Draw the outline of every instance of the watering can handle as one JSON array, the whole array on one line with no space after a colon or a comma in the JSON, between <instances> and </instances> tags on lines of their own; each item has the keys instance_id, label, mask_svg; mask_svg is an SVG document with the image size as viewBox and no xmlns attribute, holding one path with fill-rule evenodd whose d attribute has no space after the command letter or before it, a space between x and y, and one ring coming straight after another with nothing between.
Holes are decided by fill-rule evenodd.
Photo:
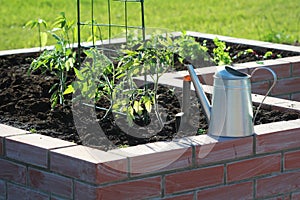
<instances>
[{"instance_id":1,"label":"watering can handle","mask_svg":"<svg viewBox=\"0 0 300 200\"><path fill-rule=\"evenodd\" d=\"M255 72L261 69L264 69L270 71L273 76L273 83L265 95L263 99L257 109L255 114L253 118L253 124L254 122L256 117L263 103L268 95L274 87L277 81L277 76L275 72L269 68L265 67L261 67L263 66L259 67L258 67L253 70L251 74L251 78Z\"/></svg>"}]
</instances>

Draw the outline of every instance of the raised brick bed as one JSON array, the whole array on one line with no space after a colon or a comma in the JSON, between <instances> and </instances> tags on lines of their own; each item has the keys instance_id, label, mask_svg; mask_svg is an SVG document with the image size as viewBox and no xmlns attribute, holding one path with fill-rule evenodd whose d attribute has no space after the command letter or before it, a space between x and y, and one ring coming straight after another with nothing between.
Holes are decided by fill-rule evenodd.
<instances>
[{"instance_id":1,"label":"raised brick bed","mask_svg":"<svg viewBox=\"0 0 300 200\"><path fill-rule=\"evenodd\" d=\"M251 137L231 139L219 139L204 135L185 138L178 141L168 142L161 142L114 150L106 152L37 134L29 134L24 131L0 124L1 153L0 160L0 197L4 199L20 199L24 198L45 199L53 198L72 199L137 199L150 198L181 199L194 197L200 199L218 199L222 198L247 199L273 197L299 197L300 186L300 119L295 121L280 122L263 125L255 126L256 135Z\"/></svg>"},{"instance_id":2,"label":"raised brick bed","mask_svg":"<svg viewBox=\"0 0 300 200\"><path fill-rule=\"evenodd\" d=\"M169 142L160 142L113 150L106 152L53 138L37 134L31 134L26 131L0 124L0 199L101 199L166 199L170 200L203 199L289 199L295 200L300 198L300 119L255 126L255 135L243 138L215 138L207 135L193 136ZM270 62L274 62L271 66L279 76L279 82L272 95L289 98L298 99L300 89L297 85L300 68L300 57L280 59L279 64L274 61L265 61L265 66ZM288 109L300 112L300 102L269 97L266 101L267 106L274 107L284 110ZM256 78L257 86L253 87L255 91L265 93L265 88L270 84L269 73L260 73ZM180 79L185 72L179 72L166 75L162 81L168 80L174 85L183 83ZM202 73L201 79L209 84L213 72L203 71L208 69L202 69L197 72ZM251 71L253 65L248 63L237 66L242 70ZM259 102L263 96L253 95L253 102ZM281 90L281 86L287 89Z\"/></svg>"}]
</instances>

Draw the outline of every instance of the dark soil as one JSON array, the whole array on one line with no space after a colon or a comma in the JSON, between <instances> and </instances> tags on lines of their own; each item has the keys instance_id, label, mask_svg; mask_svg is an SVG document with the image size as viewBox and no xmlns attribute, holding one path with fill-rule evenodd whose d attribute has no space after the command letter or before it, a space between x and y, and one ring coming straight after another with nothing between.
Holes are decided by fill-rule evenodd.
<instances>
[{"instance_id":1,"label":"dark soil","mask_svg":"<svg viewBox=\"0 0 300 200\"><path fill-rule=\"evenodd\" d=\"M71 96L67 97L67 102L65 106L59 106L52 111L49 102L50 95L48 92L53 83L57 82L56 78L48 74L43 74L35 73L29 76L27 74L27 70L33 58L38 55L13 55L0 57L0 123L9 125L30 131L74 142L81 144L97 146L101 149L106 150L120 146L129 145L129 146L151 142L166 140L170 140L187 135L181 131L176 134L176 125L175 114L180 112L181 89L177 88L173 91L161 85L158 92L160 93L159 102L160 106L165 109L165 118L167 122L163 128L159 127L158 123L154 122L154 127L148 128L144 128L142 122L137 122L138 128L132 131L140 130L138 135L126 134L133 130L125 129L116 125L115 116L111 114L103 119L104 113L106 112L85 106L80 109L76 109L76 103L72 109ZM296 119L300 117L298 113L284 113L274 110L261 110L255 123L257 124ZM196 100L191 103L191 110L193 118L189 123L191 125L187 132L194 135L204 131L208 128L204 115L196 108L200 107ZM236 62L242 62L260 60L262 55L270 49L255 49L255 54L234 61ZM238 52L252 47L240 45L230 45L231 54L234 55ZM283 57L296 55L296 53L272 50L275 59L279 53ZM106 101L99 101L96 105L103 106ZM99 134L95 133L100 128L105 134ZM154 133L153 130L160 130Z\"/></svg>"}]
</instances>

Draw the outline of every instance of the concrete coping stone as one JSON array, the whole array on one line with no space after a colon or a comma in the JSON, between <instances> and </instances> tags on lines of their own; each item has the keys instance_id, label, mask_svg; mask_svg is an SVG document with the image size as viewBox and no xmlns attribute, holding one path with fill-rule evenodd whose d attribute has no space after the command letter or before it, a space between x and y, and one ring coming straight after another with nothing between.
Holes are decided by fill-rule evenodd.
<instances>
[{"instance_id":1,"label":"concrete coping stone","mask_svg":"<svg viewBox=\"0 0 300 200\"><path fill-rule=\"evenodd\" d=\"M25 134L29 133L28 131L12 127L13 126L9 126L4 124L0 124L0 137L14 136L15 135Z\"/></svg>"},{"instance_id":2,"label":"concrete coping stone","mask_svg":"<svg viewBox=\"0 0 300 200\"><path fill-rule=\"evenodd\" d=\"M5 139L11 142L16 142L25 144L41 148L46 149L55 149L55 148L68 146L75 145L75 144L76 143L70 142L56 138L39 134L26 134L22 135L19 135L8 137Z\"/></svg>"},{"instance_id":3,"label":"concrete coping stone","mask_svg":"<svg viewBox=\"0 0 300 200\"><path fill-rule=\"evenodd\" d=\"M153 143L145 144L129 147L117 149L115 149L108 151L108 152L124 156L130 156L130 157L156 153L164 152L174 150L178 150L182 149L183 150L188 148L191 146L185 144L172 141L160 141L162 142L157 142Z\"/></svg>"},{"instance_id":4,"label":"concrete coping stone","mask_svg":"<svg viewBox=\"0 0 300 200\"><path fill-rule=\"evenodd\" d=\"M85 146L80 145L76 145L76 146L67 147L53 150L51 150L51 152L59 154L63 154L63 155L77 159L83 160L87 162L93 163L95 164L108 162L118 160L124 159L124 156L122 156L107 152L103 151L93 148Z\"/></svg>"}]
</instances>

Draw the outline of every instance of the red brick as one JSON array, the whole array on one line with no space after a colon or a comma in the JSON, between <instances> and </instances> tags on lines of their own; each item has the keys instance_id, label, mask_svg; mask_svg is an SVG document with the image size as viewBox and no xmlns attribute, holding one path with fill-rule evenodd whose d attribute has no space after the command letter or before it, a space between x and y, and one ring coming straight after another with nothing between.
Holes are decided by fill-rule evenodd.
<instances>
[{"instance_id":1,"label":"red brick","mask_svg":"<svg viewBox=\"0 0 300 200\"><path fill-rule=\"evenodd\" d=\"M128 163L126 157L119 156L114 154L83 146L78 145L78 146L63 148L50 151L50 169L54 171L65 175L92 183L98 184L108 182L124 179L126 179L128 171L127 167Z\"/></svg>"},{"instance_id":2,"label":"red brick","mask_svg":"<svg viewBox=\"0 0 300 200\"><path fill-rule=\"evenodd\" d=\"M278 194L286 193L297 190L300 190L300 172L293 172L291 173L287 173L275 175L274 176L260 179L257 180L257 192L256 196L257 198L261 198Z\"/></svg>"},{"instance_id":3,"label":"red brick","mask_svg":"<svg viewBox=\"0 0 300 200\"><path fill-rule=\"evenodd\" d=\"M269 67L276 73L277 77L278 78L283 78L290 77L291 75L291 64L289 63L279 63L278 65L274 64L276 65ZM269 72L269 77L272 77L270 78L271 82L273 80L272 76ZM271 61L278 62L278 61L271 60ZM261 69L260 71L262 71Z\"/></svg>"},{"instance_id":4,"label":"red brick","mask_svg":"<svg viewBox=\"0 0 300 200\"><path fill-rule=\"evenodd\" d=\"M128 199L146 199L152 197L161 197L161 177L154 177L150 178L122 183L112 185L103 187L97 187L83 183L75 182L75 199L79 200L86 199L103 199L107 200Z\"/></svg>"},{"instance_id":5,"label":"red brick","mask_svg":"<svg viewBox=\"0 0 300 200\"><path fill-rule=\"evenodd\" d=\"M219 166L212 167L199 169L191 171L188 171L171 174L165 176L165 189L167 194L170 194L182 191L198 188L210 186L219 184L223 183L224 175L224 167L223 165Z\"/></svg>"},{"instance_id":6,"label":"red brick","mask_svg":"<svg viewBox=\"0 0 300 200\"><path fill-rule=\"evenodd\" d=\"M197 198L200 200L205 199L205 200L230 199L241 199L245 200L250 199L248 200L253 199L253 183L251 182L245 182L247 183L242 183L231 185L221 186L209 189L202 190L197 193Z\"/></svg>"},{"instance_id":7,"label":"red brick","mask_svg":"<svg viewBox=\"0 0 300 200\"><path fill-rule=\"evenodd\" d=\"M223 141L217 141L217 142L204 145L197 145L196 148L196 162L198 165L210 163L215 162L219 162L225 160L238 158L251 155L253 154L253 137L246 137L241 139L235 138L237 139L231 139Z\"/></svg>"},{"instance_id":8,"label":"red brick","mask_svg":"<svg viewBox=\"0 0 300 200\"><path fill-rule=\"evenodd\" d=\"M290 199L289 195L280 195L280 196L268 198L265 200L290 200Z\"/></svg>"},{"instance_id":9,"label":"red brick","mask_svg":"<svg viewBox=\"0 0 300 200\"><path fill-rule=\"evenodd\" d=\"M50 192L68 198L72 198L72 186L73 188L72 180L55 174L42 171L30 168L29 167L28 174L29 177L28 182L29 186L33 187L34 188L48 192Z\"/></svg>"},{"instance_id":10,"label":"red brick","mask_svg":"<svg viewBox=\"0 0 300 200\"><path fill-rule=\"evenodd\" d=\"M281 99L290 100L290 94L286 94L284 95L280 95L276 96L276 98ZM284 110L286 108L283 108L283 112ZM276 110L276 107L275 108Z\"/></svg>"},{"instance_id":11,"label":"red brick","mask_svg":"<svg viewBox=\"0 0 300 200\"><path fill-rule=\"evenodd\" d=\"M131 175L136 175L153 172L190 167L192 166L192 147L189 145L180 144L175 142L158 142L154 143L125 148L113 150L109 152L123 156L125 156L129 158L130 167L130 171Z\"/></svg>"},{"instance_id":12,"label":"red brick","mask_svg":"<svg viewBox=\"0 0 300 200\"><path fill-rule=\"evenodd\" d=\"M4 197L6 193L6 186L5 181L1 180L0 181L0 197Z\"/></svg>"},{"instance_id":13,"label":"red brick","mask_svg":"<svg viewBox=\"0 0 300 200\"><path fill-rule=\"evenodd\" d=\"M73 143L54 138L37 134L27 134L25 135L13 136L6 139L6 155L10 158L14 159L35 165L42 167L48 167L48 153L50 149L62 147L76 145Z\"/></svg>"},{"instance_id":14,"label":"red brick","mask_svg":"<svg viewBox=\"0 0 300 200\"><path fill-rule=\"evenodd\" d=\"M84 183L75 181L74 184L74 198L75 200L90 199L101 199L101 196L97 193L100 193L101 187L96 187L96 186Z\"/></svg>"},{"instance_id":15,"label":"red brick","mask_svg":"<svg viewBox=\"0 0 300 200\"><path fill-rule=\"evenodd\" d=\"M189 193L187 194L183 194L170 197L166 198L163 199L165 200L190 200L194 199L194 193Z\"/></svg>"},{"instance_id":16,"label":"red brick","mask_svg":"<svg viewBox=\"0 0 300 200\"><path fill-rule=\"evenodd\" d=\"M291 200L299 200L300 198L300 192L294 192L296 193L292 193L291 198Z\"/></svg>"},{"instance_id":17,"label":"red brick","mask_svg":"<svg viewBox=\"0 0 300 200\"><path fill-rule=\"evenodd\" d=\"M172 169L177 169L192 166L192 148L187 148L189 149L176 150L163 152L150 155L146 155L137 157L132 157L132 159L130 159L131 172L134 174L136 171L139 175L140 172L144 173L156 171L160 171Z\"/></svg>"},{"instance_id":18,"label":"red brick","mask_svg":"<svg viewBox=\"0 0 300 200\"><path fill-rule=\"evenodd\" d=\"M198 75L198 77L201 83L207 85L213 85L214 80L213 75L213 73L209 73L211 74L204 74Z\"/></svg>"},{"instance_id":19,"label":"red brick","mask_svg":"<svg viewBox=\"0 0 300 200\"><path fill-rule=\"evenodd\" d=\"M294 128L296 129L293 129L282 131L275 132L267 134L261 134L256 136L256 152L259 153L263 153L275 151L279 151L280 150L293 148L300 147L300 129L298 128Z\"/></svg>"},{"instance_id":20,"label":"red brick","mask_svg":"<svg viewBox=\"0 0 300 200\"><path fill-rule=\"evenodd\" d=\"M278 80L276 84L271 93L273 94L271 95L276 95L289 93L300 92L300 87L299 89L300 81L300 77L291 77L293 78L289 78Z\"/></svg>"},{"instance_id":21,"label":"red brick","mask_svg":"<svg viewBox=\"0 0 300 200\"><path fill-rule=\"evenodd\" d=\"M3 142L3 138L0 138L0 156L4 156Z\"/></svg>"},{"instance_id":22,"label":"red brick","mask_svg":"<svg viewBox=\"0 0 300 200\"><path fill-rule=\"evenodd\" d=\"M296 169L300 169L300 151L295 151L291 152L288 152L284 154L284 164L285 170Z\"/></svg>"},{"instance_id":23,"label":"red brick","mask_svg":"<svg viewBox=\"0 0 300 200\"><path fill-rule=\"evenodd\" d=\"M270 60L265 62L265 65L269 65L267 67L272 70L274 71L278 78L283 78L290 77L291 75L291 67L290 63L286 62L280 62L272 60ZM268 70L260 69L254 73L251 79L252 82L263 81L268 80L273 81L273 77L271 73ZM250 74L256 68L254 67L255 68L250 68Z\"/></svg>"},{"instance_id":24,"label":"red brick","mask_svg":"<svg viewBox=\"0 0 300 200\"><path fill-rule=\"evenodd\" d=\"M253 93L258 94L265 95L268 90L269 90L270 86L271 86L269 81L263 81L259 82L255 82L251 84L252 92Z\"/></svg>"},{"instance_id":25,"label":"red brick","mask_svg":"<svg viewBox=\"0 0 300 200\"><path fill-rule=\"evenodd\" d=\"M283 195L282 197L277 200L291 200L290 195Z\"/></svg>"},{"instance_id":26,"label":"red brick","mask_svg":"<svg viewBox=\"0 0 300 200\"><path fill-rule=\"evenodd\" d=\"M25 184L26 180L26 167L12 162L6 160L0 159L0 179L2 179L12 181L19 183Z\"/></svg>"},{"instance_id":27,"label":"red brick","mask_svg":"<svg viewBox=\"0 0 300 200\"><path fill-rule=\"evenodd\" d=\"M268 174L275 172L280 172L281 154L274 154L276 155L272 155L266 156L250 159L234 162L227 165L227 179L229 182L233 181L237 181L250 178L261 175Z\"/></svg>"},{"instance_id":28,"label":"red brick","mask_svg":"<svg viewBox=\"0 0 300 200\"><path fill-rule=\"evenodd\" d=\"M299 62L293 63L292 64L292 68L293 76L300 76L300 60Z\"/></svg>"},{"instance_id":29,"label":"red brick","mask_svg":"<svg viewBox=\"0 0 300 200\"><path fill-rule=\"evenodd\" d=\"M300 93L295 93L291 95L291 100L296 101L300 101Z\"/></svg>"},{"instance_id":30,"label":"red brick","mask_svg":"<svg viewBox=\"0 0 300 200\"><path fill-rule=\"evenodd\" d=\"M67 200L67 199L59 197L53 196L51 196L50 200Z\"/></svg>"},{"instance_id":31,"label":"red brick","mask_svg":"<svg viewBox=\"0 0 300 200\"><path fill-rule=\"evenodd\" d=\"M25 200L49 200L49 199L48 195L42 193L31 189L15 185L9 183L8 186L7 199L10 200L16 200L20 199Z\"/></svg>"}]
</instances>

